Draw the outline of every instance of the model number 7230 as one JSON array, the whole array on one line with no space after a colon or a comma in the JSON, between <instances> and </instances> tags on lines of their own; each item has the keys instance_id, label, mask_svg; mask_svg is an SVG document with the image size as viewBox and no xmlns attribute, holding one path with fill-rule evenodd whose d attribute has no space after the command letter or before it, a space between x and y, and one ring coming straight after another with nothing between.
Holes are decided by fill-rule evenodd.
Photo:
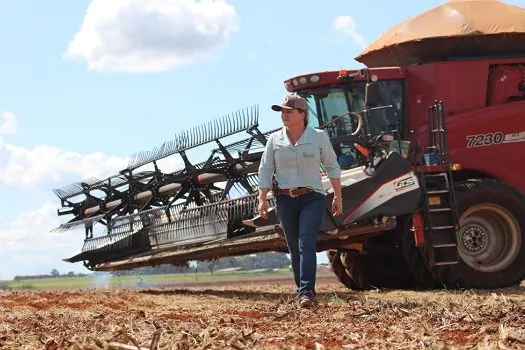
<instances>
[{"instance_id":1,"label":"model number 7230","mask_svg":"<svg viewBox=\"0 0 525 350\"><path fill-rule=\"evenodd\" d=\"M480 147L503 143L504 139L504 134L500 132L493 132L495 133L477 134L473 135L469 135L466 137L467 143L467 148Z\"/></svg>"}]
</instances>

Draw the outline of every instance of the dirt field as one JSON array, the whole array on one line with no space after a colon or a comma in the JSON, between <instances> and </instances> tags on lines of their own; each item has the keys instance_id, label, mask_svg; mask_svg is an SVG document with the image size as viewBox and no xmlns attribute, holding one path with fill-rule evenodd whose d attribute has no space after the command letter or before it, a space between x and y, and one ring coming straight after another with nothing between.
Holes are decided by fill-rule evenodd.
<instances>
[{"instance_id":1,"label":"dirt field","mask_svg":"<svg viewBox=\"0 0 525 350\"><path fill-rule=\"evenodd\" d=\"M486 292L427 292L383 291L356 292L347 290L332 278L320 278L318 284L320 305L314 310L300 309L294 301L292 285L287 281L260 282L225 285L208 285L132 290L9 291L0 293L0 348L47 349L135 349L139 348L178 349L514 349L525 348L525 287Z\"/></svg>"}]
</instances>

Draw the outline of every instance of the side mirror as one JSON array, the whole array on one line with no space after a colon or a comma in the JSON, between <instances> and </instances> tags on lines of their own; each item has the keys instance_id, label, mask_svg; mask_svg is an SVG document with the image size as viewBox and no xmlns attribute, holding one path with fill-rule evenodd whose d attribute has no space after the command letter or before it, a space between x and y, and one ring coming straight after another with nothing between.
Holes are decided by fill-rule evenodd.
<instances>
[{"instance_id":1,"label":"side mirror","mask_svg":"<svg viewBox=\"0 0 525 350\"><path fill-rule=\"evenodd\" d=\"M379 118L386 117L387 120L393 120L394 111L395 111L393 105L388 105L384 106L371 108L368 110L369 118L372 121Z\"/></svg>"},{"instance_id":2,"label":"side mirror","mask_svg":"<svg viewBox=\"0 0 525 350\"><path fill-rule=\"evenodd\" d=\"M376 107L374 106L382 105L382 97L380 91L380 89L376 82L372 81L370 81L366 83L365 90L365 102L366 108Z\"/></svg>"},{"instance_id":3,"label":"side mirror","mask_svg":"<svg viewBox=\"0 0 525 350\"><path fill-rule=\"evenodd\" d=\"M389 120L393 120L394 109L393 105L386 105L388 106L383 106L371 108L366 110L365 117L366 122L365 125L365 131L367 136L370 137L376 135L382 131L387 131L391 128L388 122Z\"/></svg>"}]
</instances>

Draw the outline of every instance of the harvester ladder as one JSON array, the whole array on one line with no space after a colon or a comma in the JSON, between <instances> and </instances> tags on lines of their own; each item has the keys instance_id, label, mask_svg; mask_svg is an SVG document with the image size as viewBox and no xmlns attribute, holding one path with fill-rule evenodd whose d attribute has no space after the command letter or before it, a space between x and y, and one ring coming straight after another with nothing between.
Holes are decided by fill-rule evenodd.
<instances>
[{"instance_id":1,"label":"harvester ladder","mask_svg":"<svg viewBox=\"0 0 525 350\"><path fill-rule=\"evenodd\" d=\"M451 167L448 158L447 135L444 110L442 101L437 101L428 111L428 127L429 131L428 146L425 153L425 165L420 173L423 184L423 189L425 193L423 207L425 223L425 241L429 255L429 262L431 266L457 264L459 260L457 242L457 233L459 226L458 212Z\"/></svg>"}]
</instances>

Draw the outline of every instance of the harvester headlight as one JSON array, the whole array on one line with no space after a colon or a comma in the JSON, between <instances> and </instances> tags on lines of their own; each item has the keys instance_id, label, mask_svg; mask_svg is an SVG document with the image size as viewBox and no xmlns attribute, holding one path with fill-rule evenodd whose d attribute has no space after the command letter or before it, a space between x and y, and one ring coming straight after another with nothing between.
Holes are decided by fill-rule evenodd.
<instances>
[{"instance_id":1,"label":"harvester headlight","mask_svg":"<svg viewBox=\"0 0 525 350\"><path fill-rule=\"evenodd\" d=\"M455 163L453 164L451 164L451 170L454 171L460 171L462 169L461 164Z\"/></svg>"},{"instance_id":2,"label":"harvester headlight","mask_svg":"<svg viewBox=\"0 0 525 350\"><path fill-rule=\"evenodd\" d=\"M298 86L298 84L299 84L297 79L293 79L292 83L293 83L294 86Z\"/></svg>"},{"instance_id":3,"label":"harvester headlight","mask_svg":"<svg viewBox=\"0 0 525 350\"><path fill-rule=\"evenodd\" d=\"M302 84L306 84L307 82L307 78L303 76L304 77L300 77L299 79L299 83Z\"/></svg>"},{"instance_id":4,"label":"harvester headlight","mask_svg":"<svg viewBox=\"0 0 525 350\"><path fill-rule=\"evenodd\" d=\"M319 82L320 80L320 76L318 75L314 75L310 76L310 82L315 83Z\"/></svg>"}]
</instances>

